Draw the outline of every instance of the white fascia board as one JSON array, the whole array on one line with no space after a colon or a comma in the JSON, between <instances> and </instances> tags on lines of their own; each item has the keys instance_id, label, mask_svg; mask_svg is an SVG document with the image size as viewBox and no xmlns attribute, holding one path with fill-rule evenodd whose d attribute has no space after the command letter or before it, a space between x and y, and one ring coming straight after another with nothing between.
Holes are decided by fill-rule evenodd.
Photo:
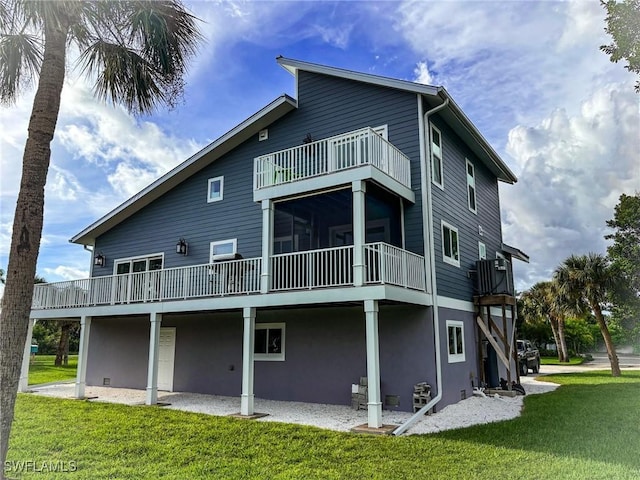
<instances>
[{"instance_id":1,"label":"white fascia board","mask_svg":"<svg viewBox=\"0 0 640 480\"><path fill-rule=\"evenodd\" d=\"M71 238L70 242L93 246L96 236L105 232L168 191L175 186L237 146L253 134L277 120L297 107L297 101L285 94L275 100L195 154L174 168L100 219L89 226ZM211 158L201 161L206 156L210 153L214 154Z\"/></svg>"},{"instance_id":2,"label":"white fascia board","mask_svg":"<svg viewBox=\"0 0 640 480\"><path fill-rule=\"evenodd\" d=\"M281 66L294 75L299 70L328 75L371 84L432 96L437 96L441 87L428 85L369 74L357 72L340 68L327 66L301 61L280 56L276 60Z\"/></svg>"}]
</instances>

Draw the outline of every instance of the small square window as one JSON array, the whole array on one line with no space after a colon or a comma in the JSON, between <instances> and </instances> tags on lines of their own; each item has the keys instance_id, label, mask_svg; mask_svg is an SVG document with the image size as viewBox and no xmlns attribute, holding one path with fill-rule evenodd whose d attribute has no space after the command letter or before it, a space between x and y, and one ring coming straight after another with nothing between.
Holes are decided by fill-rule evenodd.
<instances>
[{"instance_id":1,"label":"small square window","mask_svg":"<svg viewBox=\"0 0 640 480\"><path fill-rule=\"evenodd\" d=\"M212 178L208 180L208 188L207 201L208 203L215 202L223 200L224 177L220 176L221 177Z\"/></svg>"},{"instance_id":2,"label":"small square window","mask_svg":"<svg viewBox=\"0 0 640 480\"><path fill-rule=\"evenodd\" d=\"M265 361L285 361L285 323L270 323L268 324L255 324L254 352L254 359Z\"/></svg>"},{"instance_id":3,"label":"small square window","mask_svg":"<svg viewBox=\"0 0 640 480\"><path fill-rule=\"evenodd\" d=\"M448 359L449 363L465 362L464 332L464 324L460 321L447 320L446 324L447 326L448 350Z\"/></svg>"},{"instance_id":4,"label":"small square window","mask_svg":"<svg viewBox=\"0 0 640 480\"><path fill-rule=\"evenodd\" d=\"M458 230L454 227L442 221L442 238L443 260L446 263L459 267L460 263L459 247Z\"/></svg>"},{"instance_id":5,"label":"small square window","mask_svg":"<svg viewBox=\"0 0 640 480\"><path fill-rule=\"evenodd\" d=\"M211 262L222 260L234 259L236 255L237 251L237 239L230 239L221 241L211 242L210 247L210 256Z\"/></svg>"}]
</instances>

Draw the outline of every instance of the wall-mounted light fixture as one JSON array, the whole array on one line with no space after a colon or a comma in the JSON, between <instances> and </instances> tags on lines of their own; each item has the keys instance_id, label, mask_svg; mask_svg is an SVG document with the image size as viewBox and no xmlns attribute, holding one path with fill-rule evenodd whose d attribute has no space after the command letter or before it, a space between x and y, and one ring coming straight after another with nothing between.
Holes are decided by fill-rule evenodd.
<instances>
[{"instance_id":1,"label":"wall-mounted light fixture","mask_svg":"<svg viewBox=\"0 0 640 480\"><path fill-rule=\"evenodd\" d=\"M176 245L176 253L178 254L185 255L185 257L188 253L188 243L182 238L180 238L180 239Z\"/></svg>"},{"instance_id":2,"label":"wall-mounted light fixture","mask_svg":"<svg viewBox=\"0 0 640 480\"><path fill-rule=\"evenodd\" d=\"M101 252L94 256L94 266L100 267L104 267L106 262L106 258L104 254Z\"/></svg>"}]
</instances>

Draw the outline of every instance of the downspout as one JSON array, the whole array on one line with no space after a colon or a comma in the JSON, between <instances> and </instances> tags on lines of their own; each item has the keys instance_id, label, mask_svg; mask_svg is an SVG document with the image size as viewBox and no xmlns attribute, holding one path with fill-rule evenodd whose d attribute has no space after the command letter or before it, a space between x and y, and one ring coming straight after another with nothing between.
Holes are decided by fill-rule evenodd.
<instances>
[{"instance_id":1,"label":"downspout","mask_svg":"<svg viewBox=\"0 0 640 480\"><path fill-rule=\"evenodd\" d=\"M422 190L423 207L427 213L427 221L423 223L423 237L428 240L428 253L430 258L429 267L432 302L434 330L436 365L436 381L437 395L407 420L393 431L392 435L400 435L410 428L416 422L423 417L425 413L438 403L442 397L442 375L439 326L439 308L436 281L434 235L433 221L431 169L431 130L429 126L429 117L435 113L448 106L449 102L448 98L441 104L429 110L423 114L423 106L422 97L418 93L418 105L420 136L422 140L421 157L426 157L421 163L421 168L426 174L421 176L423 181ZM426 140L424 134L425 128L427 133ZM427 253L425 248L425 258Z\"/></svg>"},{"instance_id":2,"label":"downspout","mask_svg":"<svg viewBox=\"0 0 640 480\"><path fill-rule=\"evenodd\" d=\"M95 247L91 247L85 244L84 243L83 248L84 250L89 252L91 253L90 260L90 272L89 276L93 278L94 259L93 252L94 254Z\"/></svg>"}]
</instances>

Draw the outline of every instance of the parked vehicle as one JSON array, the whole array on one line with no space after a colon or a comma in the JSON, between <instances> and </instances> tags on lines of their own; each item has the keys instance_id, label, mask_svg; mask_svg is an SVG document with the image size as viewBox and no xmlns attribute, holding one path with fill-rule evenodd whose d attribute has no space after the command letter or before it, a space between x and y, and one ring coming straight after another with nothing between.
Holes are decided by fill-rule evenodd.
<instances>
[{"instance_id":1,"label":"parked vehicle","mask_svg":"<svg viewBox=\"0 0 640 480\"><path fill-rule=\"evenodd\" d=\"M540 367L540 354L538 349L528 340L517 340L517 346L519 365L519 371L521 376L527 376L530 368L534 373L539 373Z\"/></svg>"}]
</instances>

